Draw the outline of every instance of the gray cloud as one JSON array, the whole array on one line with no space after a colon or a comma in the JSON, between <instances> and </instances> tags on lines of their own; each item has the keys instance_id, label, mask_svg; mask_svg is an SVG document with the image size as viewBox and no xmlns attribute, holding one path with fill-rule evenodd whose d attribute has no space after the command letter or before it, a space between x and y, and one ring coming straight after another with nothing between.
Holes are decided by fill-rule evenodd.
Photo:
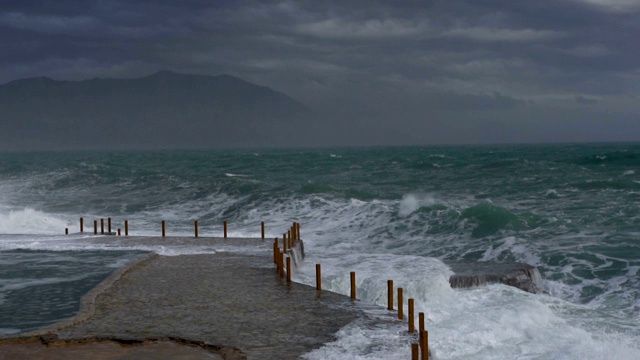
<instances>
[{"instance_id":1,"label":"gray cloud","mask_svg":"<svg viewBox=\"0 0 640 360\"><path fill-rule=\"evenodd\" d=\"M163 69L204 74L228 73L287 93L323 114L330 114L341 122L354 121L353 130L366 118L372 128L386 129L401 121L418 129L445 129L448 122L459 124L455 128L470 130L450 141L473 141L478 123L489 122L507 139L527 140L505 129L516 125L500 125L486 117L491 113L506 118L522 118L521 110L544 116L583 117L575 107L589 107L592 114L622 114L626 122L640 112L636 102L640 86L640 49L636 45L640 30L640 8L636 0L542 0L533 2L487 1L314 1L187 1L179 3L168 1L120 1L109 2L91 1L64 3L44 1L38 5L11 2L0 8L0 51L8 56L0 60L0 83L28 76L49 76L61 79L141 76ZM499 141L501 136L493 135L477 141Z\"/></svg>"}]
</instances>

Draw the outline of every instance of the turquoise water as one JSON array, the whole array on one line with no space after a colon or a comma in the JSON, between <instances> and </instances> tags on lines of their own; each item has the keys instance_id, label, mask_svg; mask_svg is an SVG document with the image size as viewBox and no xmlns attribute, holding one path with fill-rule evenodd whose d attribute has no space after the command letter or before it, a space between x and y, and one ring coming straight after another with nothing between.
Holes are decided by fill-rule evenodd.
<instances>
[{"instance_id":1,"label":"turquoise water","mask_svg":"<svg viewBox=\"0 0 640 360\"><path fill-rule=\"evenodd\" d=\"M62 233L67 226L75 233L79 216L89 219L112 217L117 224L128 218L134 234L158 234L160 220L165 218L170 234L191 234L193 220L199 219L202 233L219 233L223 219L229 221L232 235L255 235L261 221L268 223L268 230L287 228L292 221L301 222L310 260L330 264L329 273L350 270L332 259L342 256L348 264L397 264L460 259L482 261L522 261L538 266L549 294L529 297L494 288L423 294L429 306L442 306L440 310L430 309L432 325L451 337L457 334L443 324L473 327L474 317L446 319L447 305L437 303L438 297L454 296L462 302L495 297L496 314L502 314L499 304L517 304L547 315L540 331L571 333L547 326L561 322L603 344L615 344L623 358L635 358L639 351L633 340L640 332L640 144L594 144L584 145L477 146L250 150L234 151L26 153L0 155L0 256L22 257L17 249L36 251L83 250L81 236L73 244L56 242L47 236ZM517 340L497 336L504 331L518 333L517 341L527 344L535 337L505 320L503 313L488 331L496 336L486 343L479 340L467 344L469 354L454 351L434 332L435 342L440 341L440 358L463 358L481 353L487 358L554 358L559 348L568 348L567 358L583 358L576 339L566 339L552 348L534 345L512 349L511 343ZM0 290L5 300L11 296L11 275L2 272ZM94 248L88 245L84 251L102 251L108 259L117 248ZM408 280L418 283L430 274L403 274ZM310 270L303 266L297 281L309 281ZM107 260L95 260L95 269L108 269ZM436 269L420 263L445 278L446 266ZM0 328L23 329L17 320ZM363 276L377 277L373 268L364 270ZM517 307L514 312L526 319L526 311ZM32 234L29 240L12 234ZM376 301L378 295L373 290L370 301ZM342 279L335 278L336 291ZM593 351L608 350L605 345ZM376 357L373 352L361 355Z\"/></svg>"}]
</instances>

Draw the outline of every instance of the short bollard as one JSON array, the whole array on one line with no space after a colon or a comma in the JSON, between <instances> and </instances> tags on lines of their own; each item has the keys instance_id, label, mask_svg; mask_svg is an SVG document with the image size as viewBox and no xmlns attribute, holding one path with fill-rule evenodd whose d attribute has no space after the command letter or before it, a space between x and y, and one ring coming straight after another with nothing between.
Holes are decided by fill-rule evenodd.
<instances>
[{"instance_id":1,"label":"short bollard","mask_svg":"<svg viewBox=\"0 0 640 360\"><path fill-rule=\"evenodd\" d=\"M69 232L68 228L65 228L65 235L68 235L69 233Z\"/></svg>"},{"instance_id":2,"label":"short bollard","mask_svg":"<svg viewBox=\"0 0 640 360\"><path fill-rule=\"evenodd\" d=\"M195 220L194 223L194 234L195 238L198 238L199 234L198 229L198 220Z\"/></svg>"},{"instance_id":3,"label":"short bollard","mask_svg":"<svg viewBox=\"0 0 640 360\"><path fill-rule=\"evenodd\" d=\"M404 319L404 315L403 296L403 288L398 288L397 291L398 314L398 316L399 320L403 320Z\"/></svg>"},{"instance_id":4,"label":"short bollard","mask_svg":"<svg viewBox=\"0 0 640 360\"><path fill-rule=\"evenodd\" d=\"M111 218L109 216L108 221L108 233L111 234L112 230L111 222Z\"/></svg>"},{"instance_id":5,"label":"short bollard","mask_svg":"<svg viewBox=\"0 0 640 360\"><path fill-rule=\"evenodd\" d=\"M94 235L97 235L97 220L94 220Z\"/></svg>"},{"instance_id":6,"label":"short bollard","mask_svg":"<svg viewBox=\"0 0 640 360\"><path fill-rule=\"evenodd\" d=\"M352 300L356 300L356 273L354 272L350 272L350 276L351 292L351 298Z\"/></svg>"},{"instance_id":7,"label":"short bollard","mask_svg":"<svg viewBox=\"0 0 640 360\"><path fill-rule=\"evenodd\" d=\"M388 280L388 310L394 310L393 303L393 280Z\"/></svg>"},{"instance_id":8,"label":"short bollard","mask_svg":"<svg viewBox=\"0 0 640 360\"><path fill-rule=\"evenodd\" d=\"M128 236L129 234L129 229L128 220L125 220L124 224L125 230L125 236Z\"/></svg>"},{"instance_id":9,"label":"short bollard","mask_svg":"<svg viewBox=\"0 0 640 360\"><path fill-rule=\"evenodd\" d=\"M286 253L288 249L288 243L287 239L286 234L283 234L283 252Z\"/></svg>"},{"instance_id":10,"label":"short bollard","mask_svg":"<svg viewBox=\"0 0 640 360\"><path fill-rule=\"evenodd\" d=\"M80 231L81 233L84 232L84 220L81 216L80 221Z\"/></svg>"},{"instance_id":11,"label":"short bollard","mask_svg":"<svg viewBox=\"0 0 640 360\"><path fill-rule=\"evenodd\" d=\"M119 227L117 230L117 235L120 236L121 236L121 230Z\"/></svg>"},{"instance_id":12,"label":"short bollard","mask_svg":"<svg viewBox=\"0 0 640 360\"><path fill-rule=\"evenodd\" d=\"M101 223L101 235L104 235L105 231L104 230L104 219L102 218L100 219Z\"/></svg>"},{"instance_id":13,"label":"short bollard","mask_svg":"<svg viewBox=\"0 0 640 360\"><path fill-rule=\"evenodd\" d=\"M278 238L275 238L273 245L273 260L274 264L277 264L277 258L278 242Z\"/></svg>"},{"instance_id":14,"label":"short bollard","mask_svg":"<svg viewBox=\"0 0 640 360\"><path fill-rule=\"evenodd\" d=\"M280 254L280 270L281 268L280 276L281 278L284 277L285 273L284 275L285 269L284 270L285 262L285 256L284 252Z\"/></svg>"},{"instance_id":15,"label":"short bollard","mask_svg":"<svg viewBox=\"0 0 640 360\"><path fill-rule=\"evenodd\" d=\"M428 331L424 330L422 330L420 334L420 342L421 346L422 354L421 360L428 360L429 356L428 345Z\"/></svg>"},{"instance_id":16,"label":"short bollard","mask_svg":"<svg viewBox=\"0 0 640 360\"><path fill-rule=\"evenodd\" d=\"M224 237L226 240L228 233L228 225L226 219L223 223L224 231Z\"/></svg>"},{"instance_id":17,"label":"short bollard","mask_svg":"<svg viewBox=\"0 0 640 360\"><path fill-rule=\"evenodd\" d=\"M165 237L166 233L166 224L165 220L162 220L161 226L162 228L161 234L162 232L162 237Z\"/></svg>"},{"instance_id":18,"label":"short bollard","mask_svg":"<svg viewBox=\"0 0 640 360\"><path fill-rule=\"evenodd\" d=\"M265 224L263 220L261 223L261 238L264 239L265 239Z\"/></svg>"},{"instance_id":19,"label":"short bollard","mask_svg":"<svg viewBox=\"0 0 640 360\"><path fill-rule=\"evenodd\" d=\"M408 299L408 329L409 333L413 333L415 331L414 316L414 300L415 299L412 298Z\"/></svg>"},{"instance_id":20,"label":"short bollard","mask_svg":"<svg viewBox=\"0 0 640 360\"><path fill-rule=\"evenodd\" d=\"M321 291L322 290L321 275L321 264L316 264L316 287L317 291Z\"/></svg>"},{"instance_id":21,"label":"short bollard","mask_svg":"<svg viewBox=\"0 0 640 360\"><path fill-rule=\"evenodd\" d=\"M286 265L287 279L287 283L291 283L291 257L288 256L286 259Z\"/></svg>"},{"instance_id":22,"label":"short bollard","mask_svg":"<svg viewBox=\"0 0 640 360\"><path fill-rule=\"evenodd\" d=\"M421 346L417 343L413 343L412 342L411 347L412 360L419 360L419 354L420 350L419 346Z\"/></svg>"}]
</instances>

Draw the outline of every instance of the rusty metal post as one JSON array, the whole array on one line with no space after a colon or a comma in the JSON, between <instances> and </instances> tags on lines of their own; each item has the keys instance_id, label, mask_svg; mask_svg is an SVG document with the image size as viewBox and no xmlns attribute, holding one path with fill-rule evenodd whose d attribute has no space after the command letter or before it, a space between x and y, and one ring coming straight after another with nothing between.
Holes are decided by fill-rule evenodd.
<instances>
[{"instance_id":1,"label":"rusty metal post","mask_svg":"<svg viewBox=\"0 0 640 360\"><path fill-rule=\"evenodd\" d=\"M393 296L394 298L393 289L393 280L388 280L388 310L394 310L393 303Z\"/></svg>"},{"instance_id":2,"label":"rusty metal post","mask_svg":"<svg viewBox=\"0 0 640 360\"><path fill-rule=\"evenodd\" d=\"M354 300L356 299L356 273L354 272L350 272L351 293L351 299Z\"/></svg>"},{"instance_id":3,"label":"rusty metal post","mask_svg":"<svg viewBox=\"0 0 640 360\"><path fill-rule=\"evenodd\" d=\"M319 292L320 291L322 290L321 271L321 264L316 264L316 288Z\"/></svg>"},{"instance_id":4,"label":"rusty metal post","mask_svg":"<svg viewBox=\"0 0 640 360\"><path fill-rule=\"evenodd\" d=\"M419 360L419 354L420 350L419 346L421 346L417 343L413 343L412 342L411 347L412 360Z\"/></svg>"},{"instance_id":5,"label":"rusty metal post","mask_svg":"<svg viewBox=\"0 0 640 360\"><path fill-rule=\"evenodd\" d=\"M226 240L228 233L228 225L226 219L223 223L224 229L224 237Z\"/></svg>"},{"instance_id":6,"label":"rusty metal post","mask_svg":"<svg viewBox=\"0 0 640 360\"><path fill-rule=\"evenodd\" d=\"M277 264L277 259L276 254L277 256L277 250L279 249L278 244L278 238L276 237L274 241L273 247L274 253L274 263Z\"/></svg>"},{"instance_id":7,"label":"rusty metal post","mask_svg":"<svg viewBox=\"0 0 640 360\"><path fill-rule=\"evenodd\" d=\"M404 319L403 292L403 288L398 288L397 291L398 312L398 317L401 321L402 320Z\"/></svg>"},{"instance_id":8,"label":"rusty metal post","mask_svg":"<svg viewBox=\"0 0 640 360\"><path fill-rule=\"evenodd\" d=\"M280 271L281 269L280 276L281 278L284 277L285 273L284 275L285 269L284 270L285 262L285 256L284 252L282 253L280 253L280 260L279 258L280 264Z\"/></svg>"},{"instance_id":9,"label":"rusty metal post","mask_svg":"<svg viewBox=\"0 0 640 360\"><path fill-rule=\"evenodd\" d=\"M414 300L415 299L412 298L408 299L408 329L409 333L413 333L415 331L414 308Z\"/></svg>"},{"instance_id":10,"label":"rusty metal post","mask_svg":"<svg viewBox=\"0 0 640 360\"><path fill-rule=\"evenodd\" d=\"M286 234L283 234L283 252L286 253L288 248L288 243L287 239Z\"/></svg>"},{"instance_id":11,"label":"rusty metal post","mask_svg":"<svg viewBox=\"0 0 640 360\"><path fill-rule=\"evenodd\" d=\"M428 340L428 331L426 330L422 330L420 334L420 340L422 351L422 355L421 360L427 360L429 359Z\"/></svg>"}]
</instances>

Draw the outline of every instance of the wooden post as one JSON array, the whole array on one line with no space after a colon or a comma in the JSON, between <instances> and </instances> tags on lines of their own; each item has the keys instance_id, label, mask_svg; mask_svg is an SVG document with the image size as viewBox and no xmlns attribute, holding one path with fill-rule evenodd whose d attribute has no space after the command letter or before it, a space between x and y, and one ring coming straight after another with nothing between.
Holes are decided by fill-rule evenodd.
<instances>
[{"instance_id":1,"label":"wooden post","mask_svg":"<svg viewBox=\"0 0 640 360\"><path fill-rule=\"evenodd\" d=\"M317 291L321 291L322 290L321 273L321 264L316 264L316 287Z\"/></svg>"},{"instance_id":2,"label":"wooden post","mask_svg":"<svg viewBox=\"0 0 640 360\"><path fill-rule=\"evenodd\" d=\"M128 236L129 235L129 231L128 220L125 220L124 224L125 228L125 236Z\"/></svg>"},{"instance_id":3,"label":"wooden post","mask_svg":"<svg viewBox=\"0 0 640 360\"><path fill-rule=\"evenodd\" d=\"M224 229L224 237L226 240L228 233L228 227L226 219L223 223Z\"/></svg>"},{"instance_id":4,"label":"wooden post","mask_svg":"<svg viewBox=\"0 0 640 360\"><path fill-rule=\"evenodd\" d=\"M394 310L393 303L393 280L388 280L388 310Z\"/></svg>"},{"instance_id":5,"label":"wooden post","mask_svg":"<svg viewBox=\"0 0 640 360\"><path fill-rule=\"evenodd\" d=\"M68 228L65 228L65 235L68 235L69 233L69 232Z\"/></svg>"},{"instance_id":6,"label":"wooden post","mask_svg":"<svg viewBox=\"0 0 640 360\"><path fill-rule=\"evenodd\" d=\"M408 299L408 329L409 333L414 333L415 329L414 310L414 300L415 299L412 298Z\"/></svg>"},{"instance_id":7,"label":"wooden post","mask_svg":"<svg viewBox=\"0 0 640 360\"><path fill-rule=\"evenodd\" d=\"M261 237L264 241L265 237L265 224L263 220L261 223Z\"/></svg>"},{"instance_id":8,"label":"wooden post","mask_svg":"<svg viewBox=\"0 0 640 360\"><path fill-rule=\"evenodd\" d=\"M84 232L84 220L81 216L80 221L80 231L81 233Z\"/></svg>"},{"instance_id":9,"label":"wooden post","mask_svg":"<svg viewBox=\"0 0 640 360\"><path fill-rule=\"evenodd\" d=\"M287 252L288 245L288 241L286 235L287 234L283 234L283 252Z\"/></svg>"},{"instance_id":10,"label":"wooden post","mask_svg":"<svg viewBox=\"0 0 640 360\"><path fill-rule=\"evenodd\" d=\"M278 238L276 237L273 244L273 258L274 264L277 264L277 258L278 242Z\"/></svg>"},{"instance_id":11,"label":"wooden post","mask_svg":"<svg viewBox=\"0 0 640 360\"><path fill-rule=\"evenodd\" d=\"M291 230L288 230L287 234L287 238L289 242L289 247L292 247L292 241Z\"/></svg>"},{"instance_id":12,"label":"wooden post","mask_svg":"<svg viewBox=\"0 0 640 360\"><path fill-rule=\"evenodd\" d=\"M162 237L165 237L166 233L166 224L165 220L162 220L161 227L162 225Z\"/></svg>"},{"instance_id":13,"label":"wooden post","mask_svg":"<svg viewBox=\"0 0 640 360\"><path fill-rule=\"evenodd\" d=\"M285 262L285 254L283 251L280 255L280 270L281 268L280 276L281 278L284 277L284 273L285 269L284 270Z\"/></svg>"},{"instance_id":14,"label":"wooden post","mask_svg":"<svg viewBox=\"0 0 640 360\"><path fill-rule=\"evenodd\" d=\"M104 235L104 220L105 219L101 218L101 234Z\"/></svg>"},{"instance_id":15,"label":"wooden post","mask_svg":"<svg viewBox=\"0 0 640 360\"><path fill-rule=\"evenodd\" d=\"M199 234L198 229L198 220L195 220L194 223L194 232L195 238L198 238Z\"/></svg>"},{"instance_id":16,"label":"wooden post","mask_svg":"<svg viewBox=\"0 0 640 360\"><path fill-rule=\"evenodd\" d=\"M413 343L412 342L411 347L412 360L419 360L419 354L420 350L419 345L418 343Z\"/></svg>"},{"instance_id":17,"label":"wooden post","mask_svg":"<svg viewBox=\"0 0 640 360\"><path fill-rule=\"evenodd\" d=\"M421 360L428 360L429 356L428 343L428 331L424 330L422 330L420 334L420 340L422 351L422 355Z\"/></svg>"},{"instance_id":18,"label":"wooden post","mask_svg":"<svg viewBox=\"0 0 640 360\"><path fill-rule=\"evenodd\" d=\"M286 265L287 279L287 283L291 283L291 257L287 256L286 259Z\"/></svg>"},{"instance_id":19,"label":"wooden post","mask_svg":"<svg viewBox=\"0 0 640 360\"><path fill-rule=\"evenodd\" d=\"M424 314L425 313L421 312L419 314L419 327L418 329L419 333L425 329L425 319Z\"/></svg>"},{"instance_id":20,"label":"wooden post","mask_svg":"<svg viewBox=\"0 0 640 360\"><path fill-rule=\"evenodd\" d=\"M404 314L403 297L403 288L398 288L397 291L398 318L401 320L405 319L404 318Z\"/></svg>"},{"instance_id":21,"label":"wooden post","mask_svg":"<svg viewBox=\"0 0 640 360\"><path fill-rule=\"evenodd\" d=\"M300 225L298 222L297 227L297 233L298 239L301 239Z\"/></svg>"},{"instance_id":22,"label":"wooden post","mask_svg":"<svg viewBox=\"0 0 640 360\"><path fill-rule=\"evenodd\" d=\"M351 299L354 300L356 299L356 273L354 272L350 272L351 293Z\"/></svg>"},{"instance_id":23,"label":"wooden post","mask_svg":"<svg viewBox=\"0 0 640 360\"><path fill-rule=\"evenodd\" d=\"M109 216L108 221L108 233L110 234L112 232L111 219Z\"/></svg>"},{"instance_id":24,"label":"wooden post","mask_svg":"<svg viewBox=\"0 0 640 360\"><path fill-rule=\"evenodd\" d=\"M94 235L97 235L97 220L94 220Z\"/></svg>"},{"instance_id":25,"label":"wooden post","mask_svg":"<svg viewBox=\"0 0 640 360\"><path fill-rule=\"evenodd\" d=\"M119 227L117 230L117 235L120 236L121 236L121 230Z\"/></svg>"}]
</instances>

